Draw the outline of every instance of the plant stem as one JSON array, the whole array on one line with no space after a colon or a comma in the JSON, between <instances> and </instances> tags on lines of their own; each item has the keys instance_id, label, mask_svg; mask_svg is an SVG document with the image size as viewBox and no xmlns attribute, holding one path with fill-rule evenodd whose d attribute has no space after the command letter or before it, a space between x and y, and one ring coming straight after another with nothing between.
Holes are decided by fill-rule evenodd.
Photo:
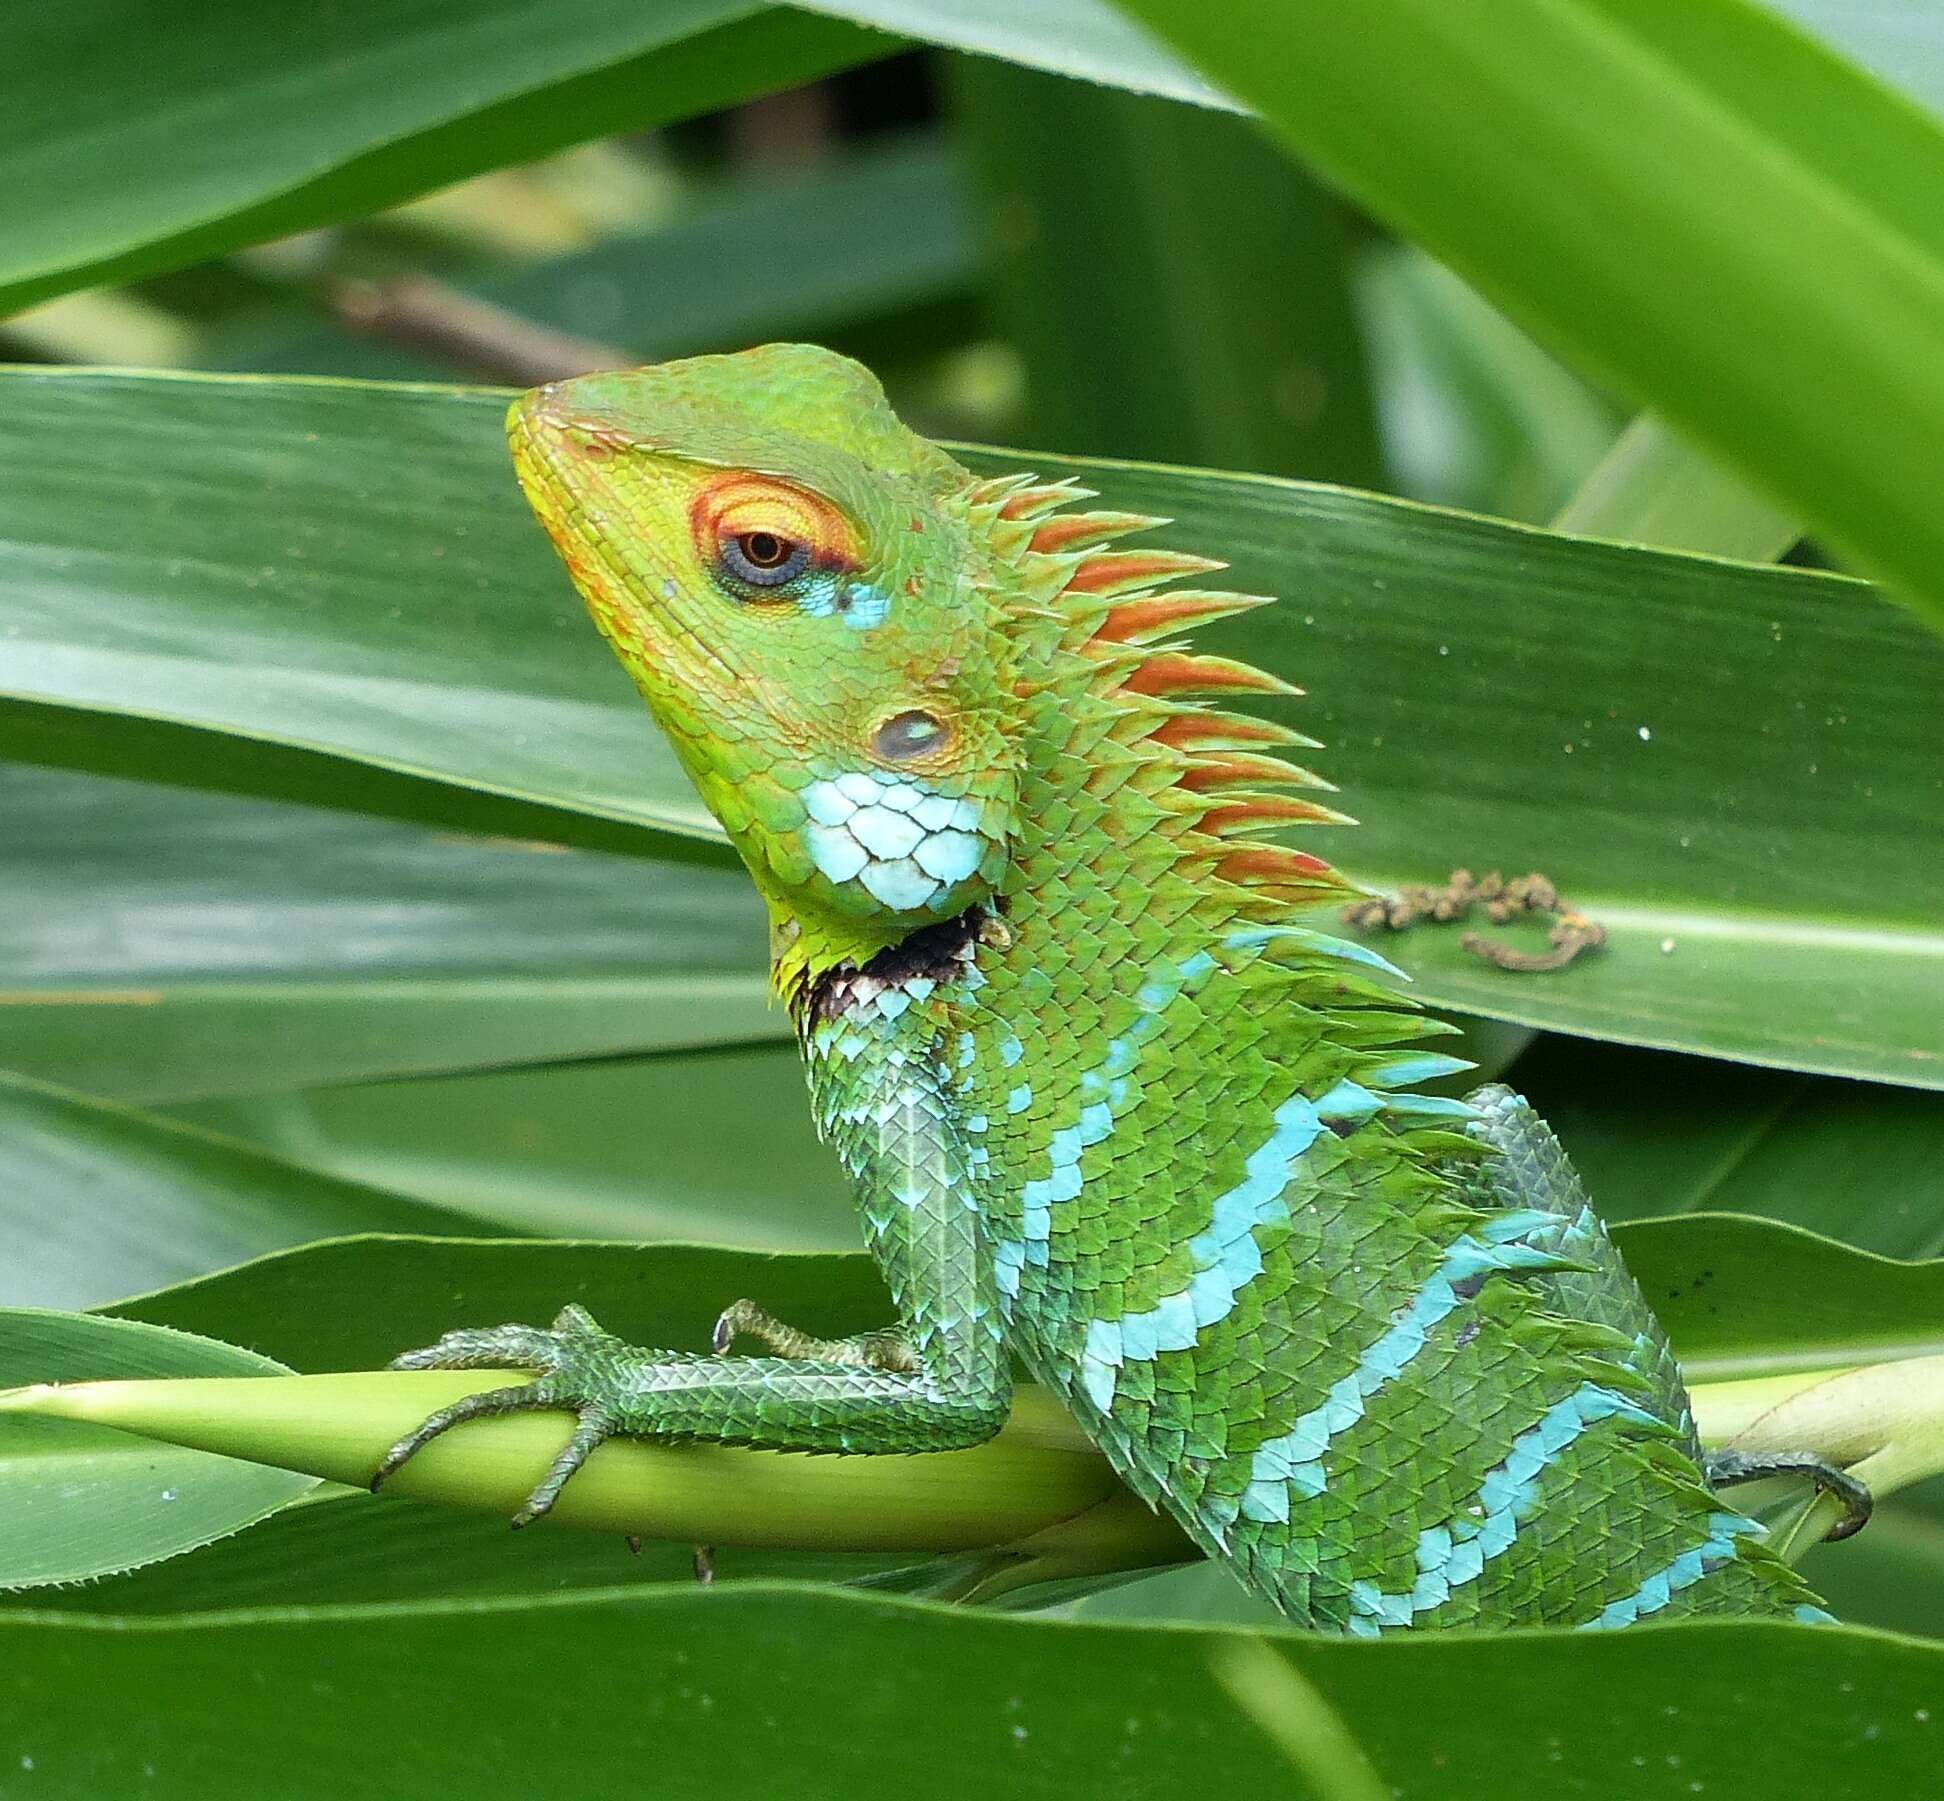
<instances>
[{"instance_id":1,"label":"plant stem","mask_svg":"<svg viewBox=\"0 0 1944 1801\"><path fill-rule=\"evenodd\" d=\"M1757 562L1772 562L1790 549L1802 535L1799 523L1742 479L1698 451L1655 416L1642 414L1632 421L1554 519L1554 530Z\"/></svg>"},{"instance_id":2,"label":"plant stem","mask_svg":"<svg viewBox=\"0 0 1944 1801\"><path fill-rule=\"evenodd\" d=\"M566 1490L552 1518L564 1525L678 1541L819 1549L957 1551L987 1547L1015 1553L1035 1579L1178 1562L1196 1555L1175 1527L1135 1501L1049 1392L1022 1388L1005 1430L974 1450L901 1458L806 1458L729 1447L616 1441L601 1448ZM31 1387L0 1393L0 1411L73 1419L362 1486L388 1446L437 1405L506 1382L507 1372L474 1371L98 1382ZM1944 1355L1853 1368L1702 1385L1693 1396L1704 1439L1748 1450L1812 1450L1855 1468L1880 1497L1944 1469ZM480 1421L437 1441L392 1479L392 1491L476 1511L511 1515L561 1444L566 1426L558 1415L531 1413Z\"/></svg>"}]
</instances>

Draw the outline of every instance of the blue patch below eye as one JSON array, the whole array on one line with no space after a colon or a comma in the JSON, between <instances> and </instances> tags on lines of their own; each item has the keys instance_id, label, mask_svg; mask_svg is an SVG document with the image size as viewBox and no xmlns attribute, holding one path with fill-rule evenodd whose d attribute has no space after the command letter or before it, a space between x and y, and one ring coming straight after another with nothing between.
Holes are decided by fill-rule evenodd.
<instances>
[{"instance_id":1,"label":"blue patch below eye","mask_svg":"<svg viewBox=\"0 0 1944 1801\"><path fill-rule=\"evenodd\" d=\"M833 585L832 604L847 625L856 630L869 630L883 623L890 610L890 599L885 593L867 583L847 580L843 585L841 594L836 593ZM823 611L832 610L828 605Z\"/></svg>"},{"instance_id":2,"label":"blue patch below eye","mask_svg":"<svg viewBox=\"0 0 1944 1801\"><path fill-rule=\"evenodd\" d=\"M841 603L839 579L833 571L812 571L795 582L795 600L799 611L807 616L819 618L826 617L837 611Z\"/></svg>"}]
</instances>

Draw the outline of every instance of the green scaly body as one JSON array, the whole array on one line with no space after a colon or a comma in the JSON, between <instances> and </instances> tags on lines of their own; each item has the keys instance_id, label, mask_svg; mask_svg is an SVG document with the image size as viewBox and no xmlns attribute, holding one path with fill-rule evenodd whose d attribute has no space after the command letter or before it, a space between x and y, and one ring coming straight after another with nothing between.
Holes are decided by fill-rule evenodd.
<instances>
[{"instance_id":1,"label":"green scaly body","mask_svg":"<svg viewBox=\"0 0 1944 1801\"><path fill-rule=\"evenodd\" d=\"M739 1302L720 1335L754 1334L774 1355L700 1357L625 1347L570 1311L550 1334L519 1327L453 1335L408 1363L530 1363L540 1380L428 1421L386 1467L459 1418L518 1404L575 1408L583 1427L529 1510L542 1512L589 1447L613 1430L827 1451L902 1452L976 1443L1004 1420L1013 1352L1067 1403L1132 1487L1299 1623L1350 1632L1471 1623L1616 1624L1679 1611L1813 1612L1801 1583L1709 1489L1668 1348L1543 1125L1503 1089L1457 1104L1412 1089L1464 1066L1422 1046L1438 1027L1398 1002L1380 958L1300 922L1345 886L1319 859L1262 841L1264 830L1339 819L1280 752L1306 739L1208 704L1228 693L1291 693L1264 673L1184 650L1181 628L1258 602L1179 585L1220 565L1118 542L1156 522L1084 509L1076 489L974 477L895 421L866 373L826 352L785 345L540 389L513 409L520 478L592 608L770 905L777 984L800 1026L817 1122L847 1169L900 1316L894 1331L849 1342L812 1341Z\"/></svg>"}]
</instances>

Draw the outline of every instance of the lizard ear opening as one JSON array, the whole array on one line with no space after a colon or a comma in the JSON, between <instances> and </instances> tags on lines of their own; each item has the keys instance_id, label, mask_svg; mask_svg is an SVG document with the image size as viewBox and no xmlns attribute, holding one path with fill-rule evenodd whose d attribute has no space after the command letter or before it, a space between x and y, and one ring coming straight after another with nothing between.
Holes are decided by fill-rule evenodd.
<instances>
[{"instance_id":1,"label":"lizard ear opening","mask_svg":"<svg viewBox=\"0 0 1944 1801\"><path fill-rule=\"evenodd\" d=\"M872 733L871 747L874 754L887 762L906 762L943 753L949 748L952 735L949 725L935 714L923 709L914 708L900 711L882 721Z\"/></svg>"}]
</instances>

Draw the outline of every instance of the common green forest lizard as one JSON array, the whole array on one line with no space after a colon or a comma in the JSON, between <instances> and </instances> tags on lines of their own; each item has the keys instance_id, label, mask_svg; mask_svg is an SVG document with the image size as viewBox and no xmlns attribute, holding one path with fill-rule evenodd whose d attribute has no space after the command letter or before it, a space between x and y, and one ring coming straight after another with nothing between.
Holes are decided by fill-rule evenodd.
<instances>
[{"instance_id":1,"label":"common green forest lizard","mask_svg":"<svg viewBox=\"0 0 1944 1801\"><path fill-rule=\"evenodd\" d=\"M1264 671L1185 648L1181 631L1263 602L1199 585L1220 564L1142 540L1154 519L1087 508L1087 491L1023 474L982 480L899 422L865 369L814 347L777 346L543 386L511 408L518 477L577 587L768 903L774 984L798 1028L817 1126L843 1163L898 1316L879 1334L815 1340L740 1300L723 1315L713 1356L631 1347L571 1307L552 1326L462 1330L399 1360L406 1368L521 1366L538 1377L442 1410L388 1455L380 1480L440 1431L480 1414L535 1407L578 1414L572 1439L516 1523L543 1513L590 1450L614 1433L826 1452L911 1453L975 1444L1005 1420L1014 1357L1057 1392L1131 1487L1297 1623L1358 1634L1454 1623L1608 1625L1695 1611L1824 1617L1782 1560L1709 1479L1669 1347L1548 1130L1516 1095L1485 1087L1464 1103L1416 1091L1468 1066L1425 1045L1445 1028L1399 998L1383 959L1311 921L1353 890L1325 861L1264 834L1341 817L1286 754L1314 746L1285 725L1219 709L1223 699L1295 693Z\"/></svg>"}]
</instances>

